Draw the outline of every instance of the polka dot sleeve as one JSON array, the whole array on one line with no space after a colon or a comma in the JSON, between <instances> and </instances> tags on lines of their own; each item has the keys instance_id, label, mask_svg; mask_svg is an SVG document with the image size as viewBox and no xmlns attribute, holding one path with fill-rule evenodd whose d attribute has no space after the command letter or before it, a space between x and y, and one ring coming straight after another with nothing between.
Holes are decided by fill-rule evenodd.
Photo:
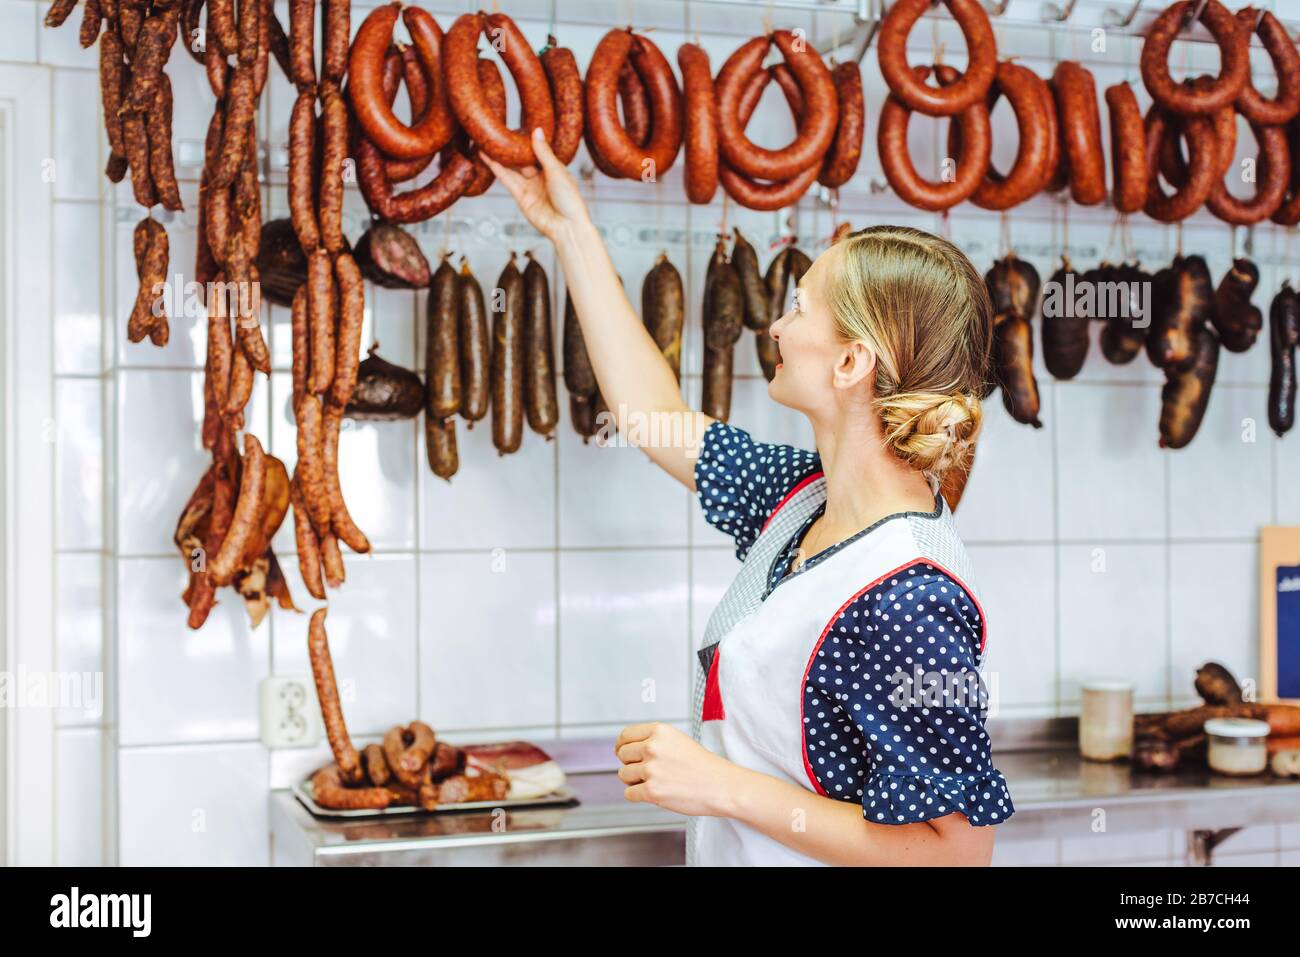
<instances>
[{"instance_id":1,"label":"polka dot sleeve","mask_svg":"<svg viewBox=\"0 0 1300 957\"><path fill-rule=\"evenodd\" d=\"M736 556L742 560L758 536L769 516L790 490L808 475L821 469L817 453L784 445L756 442L748 432L720 421L713 421L705 431L694 471L697 493L706 521L716 528L731 535L736 543Z\"/></svg>"},{"instance_id":2,"label":"polka dot sleeve","mask_svg":"<svg viewBox=\"0 0 1300 957\"><path fill-rule=\"evenodd\" d=\"M984 626L978 608L958 581L920 561L857 595L832 622L810 661L804 696L805 751L809 768L829 796L861 801L865 820L885 824L915 823L960 811L974 827L1001 823L1015 812L1003 774L993 767L984 719L987 709L987 691L977 669Z\"/></svg>"}]
</instances>

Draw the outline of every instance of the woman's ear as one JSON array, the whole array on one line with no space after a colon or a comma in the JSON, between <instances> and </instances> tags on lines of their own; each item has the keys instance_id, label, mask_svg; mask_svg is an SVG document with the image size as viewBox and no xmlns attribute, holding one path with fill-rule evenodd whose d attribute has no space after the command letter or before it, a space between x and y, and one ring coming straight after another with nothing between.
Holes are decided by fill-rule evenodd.
<instances>
[{"instance_id":1,"label":"woman's ear","mask_svg":"<svg viewBox=\"0 0 1300 957\"><path fill-rule=\"evenodd\" d=\"M833 370L833 385L838 388L852 389L857 387L866 380L874 376L877 358L875 352L865 342L855 341L845 346Z\"/></svg>"}]
</instances>

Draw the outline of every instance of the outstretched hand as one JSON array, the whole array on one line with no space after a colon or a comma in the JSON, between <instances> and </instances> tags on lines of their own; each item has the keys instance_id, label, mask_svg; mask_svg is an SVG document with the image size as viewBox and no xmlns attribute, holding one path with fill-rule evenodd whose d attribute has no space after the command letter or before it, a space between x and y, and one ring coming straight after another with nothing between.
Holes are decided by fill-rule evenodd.
<instances>
[{"instance_id":1,"label":"outstretched hand","mask_svg":"<svg viewBox=\"0 0 1300 957\"><path fill-rule=\"evenodd\" d=\"M574 177L555 155L539 130L533 130L531 143L540 166L517 169L505 167L483 153L478 154L511 194L527 220L541 233L553 241L566 229L589 222L589 214Z\"/></svg>"}]
</instances>

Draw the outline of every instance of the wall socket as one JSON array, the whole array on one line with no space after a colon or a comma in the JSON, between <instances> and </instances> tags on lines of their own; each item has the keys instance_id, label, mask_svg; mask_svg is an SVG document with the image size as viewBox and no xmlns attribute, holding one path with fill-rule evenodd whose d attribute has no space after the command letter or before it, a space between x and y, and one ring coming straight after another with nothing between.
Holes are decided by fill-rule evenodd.
<instances>
[{"instance_id":1,"label":"wall socket","mask_svg":"<svg viewBox=\"0 0 1300 957\"><path fill-rule=\"evenodd\" d=\"M313 747L320 742L323 732L320 710L313 679L309 677L276 677L263 678L259 685L260 738L263 744L269 749Z\"/></svg>"}]
</instances>

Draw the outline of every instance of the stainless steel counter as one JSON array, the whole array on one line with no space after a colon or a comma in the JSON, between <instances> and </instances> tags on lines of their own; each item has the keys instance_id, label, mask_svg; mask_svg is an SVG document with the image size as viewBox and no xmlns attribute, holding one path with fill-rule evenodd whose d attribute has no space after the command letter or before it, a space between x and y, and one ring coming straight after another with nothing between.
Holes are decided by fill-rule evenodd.
<instances>
[{"instance_id":1,"label":"stainless steel counter","mask_svg":"<svg viewBox=\"0 0 1300 957\"><path fill-rule=\"evenodd\" d=\"M659 865L684 863L684 818L657 808L623 801L623 785L608 767L609 741L586 742L542 743L569 772L569 783L582 802L576 806L505 812L476 812L345 821L314 818L287 790L271 792L269 808L275 865L359 866L376 865ZM1073 720L1056 718L1050 722L1017 723L994 732L995 761L1008 780L1017 813L998 829L1002 839L1052 838L1091 835L1102 812L1108 834L1136 833L1165 827L1187 830L1191 855L1206 864L1215 845L1243 826L1300 821L1300 781L1270 777L1227 778L1193 766L1168 775L1134 774L1127 764L1099 764L1082 760L1072 746Z\"/></svg>"}]
</instances>

